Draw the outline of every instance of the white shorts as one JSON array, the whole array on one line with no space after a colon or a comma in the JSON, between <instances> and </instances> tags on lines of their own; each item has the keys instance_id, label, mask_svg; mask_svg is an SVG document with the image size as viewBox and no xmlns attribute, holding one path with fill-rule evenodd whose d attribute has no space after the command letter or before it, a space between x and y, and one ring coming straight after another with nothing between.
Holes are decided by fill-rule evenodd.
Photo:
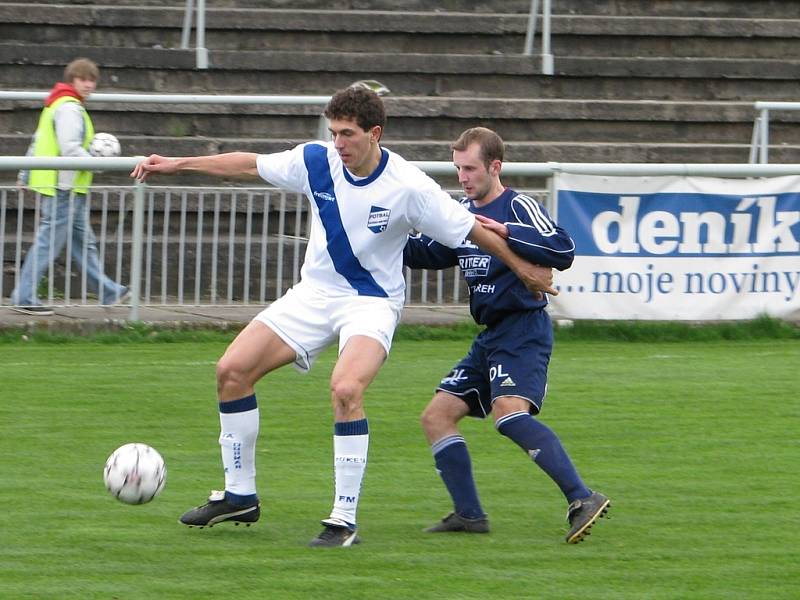
<instances>
[{"instance_id":1,"label":"white shorts","mask_svg":"<svg viewBox=\"0 0 800 600\"><path fill-rule=\"evenodd\" d=\"M339 354L352 336L361 335L375 339L381 343L388 357L394 331L400 319L401 305L386 298L363 296L327 296L322 292L300 282L253 318L268 326L296 352L295 368L301 372L307 372L319 354L339 338Z\"/></svg>"}]
</instances>

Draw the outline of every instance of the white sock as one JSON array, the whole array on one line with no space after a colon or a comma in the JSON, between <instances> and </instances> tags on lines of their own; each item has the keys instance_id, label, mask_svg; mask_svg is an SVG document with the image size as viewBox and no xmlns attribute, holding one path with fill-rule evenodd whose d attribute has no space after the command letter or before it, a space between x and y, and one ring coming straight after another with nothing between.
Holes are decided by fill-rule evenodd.
<instances>
[{"instance_id":1,"label":"white sock","mask_svg":"<svg viewBox=\"0 0 800 600\"><path fill-rule=\"evenodd\" d=\"M236 495L245 496L256 494L255 448L259 430L259 413L254 395L231 402L220 403L220 427L221 431L219 441L225 477L225 491Z\"/></svg>"},{"instance_id":2,"label":"white sock","mask_svg":"<svg viewBox=\"0 0 800 600\"><path fill-rule=\"evenodd\" d=\"M330 515L330 519L339 519L351 525L356 525L356 515L362 481L366 467L369 441L369 437L366 418L358 421L335 424L334 447L335 492L333 508Z\"/></svg>"}]
</instances>

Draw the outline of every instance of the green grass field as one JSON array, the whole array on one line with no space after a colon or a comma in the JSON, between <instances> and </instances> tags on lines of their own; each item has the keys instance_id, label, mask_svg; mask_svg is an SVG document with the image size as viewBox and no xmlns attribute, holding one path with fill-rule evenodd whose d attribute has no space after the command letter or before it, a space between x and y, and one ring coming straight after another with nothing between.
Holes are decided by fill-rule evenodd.
<instances>
[{"instance_id":1,"label":"green grass field","mask_svg":"<svg viewBox=\"0 0 800 600\"><path fill-rule=\"evenodd\" d=\"M610 518L602 520L585 543L575 546L564 544L566 504L554 484L488 422L471 420L462 427L471 449L479 489L493 528L489 536L431 535L421 531L451 509L417 421L438 380L466 350L470 339L427 341L400 340L366 398L371 434L370 458L358 517L363 544L349 549L307 549L332 501L331 417L326 383L335 357L328 351L308 377L287 368L269 376L258 385L262 422L257 461L263 520L249 529L227 525L193 531L177 524L178 515L221 485L213 366L226 341L212 336L208 341L107 343L100 341L0 343L0 498L0 598L141 599L226 597L292 599L623 598L798 598L800 581L797 523L800 339L758 339L675 342L559 340L551 365L550 388L541 419L558 432L587 483L612 497ZM113 499L103 488L102 467L109 452L130 440L150 443L164 455L169 471L165 492L149 505L127 506Z\"/></svg>"}]
</instances>

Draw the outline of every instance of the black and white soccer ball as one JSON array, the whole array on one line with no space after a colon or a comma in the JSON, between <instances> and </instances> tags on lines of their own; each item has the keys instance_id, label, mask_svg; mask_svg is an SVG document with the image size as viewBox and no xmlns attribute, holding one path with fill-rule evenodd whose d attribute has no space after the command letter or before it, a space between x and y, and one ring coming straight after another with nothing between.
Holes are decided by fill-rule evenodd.
<instances>
[{"instance_id":1,"label":"black and white soccer ball","mask_svg":"<svg viewBox=\"0 0 800 600\"><path fill-rule=\"evenodd\" d=\"M167 470L163 457L153 448L143 443L128 443L115 450L109 457L105 464L104 471L104 480L106 488L116 498L122 502L129 504L143 504L149 502L159 495L165 486Z\"/></svg>"},{"instance_id":2,"label":"black and white soccer ball","mask_svg":"<svg viewBox=\"0 0 800 600\"><path fill-rule=\"evenodd\" d=\"M113 134L101 132L95 135L90 144L88 150L91 155L97 157L117 157L121 155L121 146L119 141Z\"/></svg>"}]
</instances>

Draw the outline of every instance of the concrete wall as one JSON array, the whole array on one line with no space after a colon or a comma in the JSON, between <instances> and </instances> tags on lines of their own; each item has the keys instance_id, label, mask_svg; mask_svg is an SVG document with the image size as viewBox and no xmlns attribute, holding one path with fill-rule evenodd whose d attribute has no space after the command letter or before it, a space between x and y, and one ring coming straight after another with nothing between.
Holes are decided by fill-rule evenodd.
<instances>
[{"instance_id":1,"label":"concrete wall","mask_svg":"<svg viewBox=\"0 0 800 600\"><path fill-rule=\"evenodd\" d=\"M63 1L58 4L0 2L0 89L46 90L60 78L64 63L78 55L93 57L103 67L99 91L250 94L328 94L358 79L377 78L392 90L386 101L390 119L383 142L411 159L448 160L450 142L462 129L479 123L497 129L509 144L509 160L593 162L744 162L748 159L754 100L797 100L800 75L800 3L786 0L728 1L554 0L553 41L556 75L542 75L539 56L522 56L529 4L528 0L410 2L397 3L386 0L227 0L211 3L207 17L210 69L196 70L194 51L178 49L184 3L179 1L123 0L111 5L83 0ZM152 106L89 104L99 131L113 131L121 140L126 154L200 154L240 149L269 152L314 137L318 107ZM37 104L0 102L0 144L6 154L24 154L38 115ZM773 114L771 161L800 163L798 114Z\"/></svg>"}]
</instances>

